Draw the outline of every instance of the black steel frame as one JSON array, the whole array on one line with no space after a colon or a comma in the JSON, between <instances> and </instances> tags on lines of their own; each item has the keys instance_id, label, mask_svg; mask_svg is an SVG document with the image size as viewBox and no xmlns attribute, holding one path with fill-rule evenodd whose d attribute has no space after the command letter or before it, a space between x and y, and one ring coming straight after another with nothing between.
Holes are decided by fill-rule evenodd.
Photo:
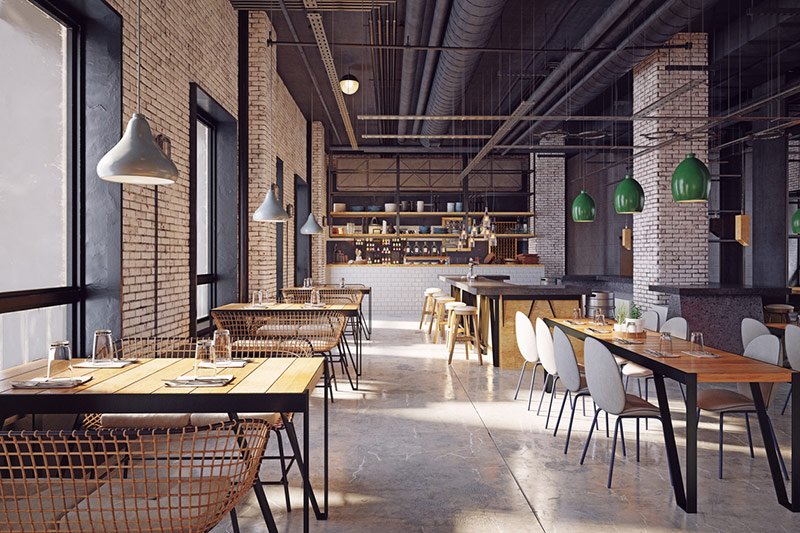
<instances>
[{"instance_id":1,"label":"black steel frame","mask_svg":"<svg viewBox=\"0 0 800 533\"><path fill-rule=\"evenodd\" d=\"M0 421L20 412L32 415L47 414L122 413L184 413L188 412L201 413L228 412L234 420L238 411L294 413L303 413L303 451L300 457L299 446L293 425L290 439L298 457L298 466L304 479L303 514L304 533L309 531L309 510L311 505L318 520L327 520L329 507L328 496L329 481L328 388L324 386L323 417L323 509L319 508L309 477L310 394L308 390L300 394L285 393L210 394L206 393L190 394L71 394L68 399L62 395L37 394L41 391L17 391L13 394L0 394ZM268 525L271 519L260 479L256 479L254 490ZM323 384L328 382L328 366L323 364Z\"/></svg>"},{"instance_id":2,"label":"black steel frame","mask_svg":"<svg viewBox=\"0 0 800 533\"><path fill-rule=\"evenodd\" d=\"M697 428L698 424L697 405L697 374L684 372L665 363L643 356L607 340L592 336L612 352L653 371L667 451L667 456L675 498L678 505L688 513L697 513ZM793 371L791 384L792 396L791 476L790 485L791 501L783 478L775 440L759 383L750 383L751 390L777 499L780 504L793 512L800 512L800 373ZM664 380L665 376L684 385L686 394L686 445L685 470L686 480L684 484ZM583 340L591 335L545 317L545 322L551 327L557 326L570 336Z\"/></svg>"}]
</instances>

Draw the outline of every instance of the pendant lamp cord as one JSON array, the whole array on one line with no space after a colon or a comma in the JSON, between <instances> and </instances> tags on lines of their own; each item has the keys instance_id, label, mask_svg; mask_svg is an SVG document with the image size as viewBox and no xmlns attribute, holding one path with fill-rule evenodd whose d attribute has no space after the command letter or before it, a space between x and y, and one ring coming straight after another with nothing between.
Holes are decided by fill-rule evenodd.
<instances>
[{"instance_id":1,"label":"pendant lamp cord","mask_svg":"<svg viewBox=\"0 0 800 533\"><path fill-rule=\"evenodd\" d=\"M137 93L136 98L137 112L141 112L141 0L137 1L137 67L136 71L137 85Z\"/></svg>"}]
</instances>

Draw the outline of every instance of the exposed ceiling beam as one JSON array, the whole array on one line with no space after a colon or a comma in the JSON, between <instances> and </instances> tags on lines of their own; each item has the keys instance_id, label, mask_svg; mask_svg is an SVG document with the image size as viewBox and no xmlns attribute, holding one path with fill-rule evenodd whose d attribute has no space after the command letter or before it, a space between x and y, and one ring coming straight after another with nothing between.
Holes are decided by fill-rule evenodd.
<instances>
[{"instance_id":1,"label":"exposed ceiling beam","mask_svg":"<svg viewBox=\"0 0 800 533\"><path fill-rule=\"evenodd\" d=\"M367 139L450 139L464 139L485 140L491 137L488 135L456 134L362 134L362 138Z\"/></svg>"},{"instance_id":2,"label":"exposed ceiling beam","mask_svg":"<svg viewBox=\"0 0 800 533\"><path fill-rule=\"evenodd\" d=\"M307 11L307 16L324 64L340 113L348 138L353 149L358 149L358 144L343 95L339 83L339 77L336 70L332 54L324 28L321 14L316 11L311 11L318 9L317 0L303 0L305 6Z\"/></svg>"},{"instance_id":3,"label":"exposed ceiling beam","mask_svg":"<svg viewBox=\"0 0 800 533\"><path fill-rule=\"evenodd\" d=\"M304 49L297 45L297 50L300 55L302 60L316 93L335 136L338 142L341 142L341 137L337 128L333 120L313 71L310 65ZM295 42L299 42L299 37L287 9L286 0L278 0L284 18L292 36Z\"/></svg>"},{"instance_id":4,"label":"exposed ceiling beam","mask_svg":"<svg viewBox=\"0 0 800 533\"><path fill-rule=\"evenodd\" d=\"M527 115L519 120L524 121L553 120L571 122L611 122L689 120L697 121L701 120L714 121L728 116L708 116L704 117L694 116L642 116L638 113L630 116L626 115ZM440 115L436 116L418 115L358 115L357 120L385 120L389 121L404 120L462 121L501 121L509 119L511 115ZM798 117L786 116L752 116L738 115L733 118L739 121L785 120L794 120Z\"/></svg>"}]
</instances>

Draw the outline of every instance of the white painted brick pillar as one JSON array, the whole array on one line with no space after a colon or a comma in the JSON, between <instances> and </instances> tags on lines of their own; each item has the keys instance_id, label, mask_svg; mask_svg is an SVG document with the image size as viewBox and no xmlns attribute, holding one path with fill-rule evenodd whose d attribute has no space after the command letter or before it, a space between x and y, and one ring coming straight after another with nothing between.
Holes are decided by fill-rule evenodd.
<instances>
[{"instance_id":1,"label":"white painted brick pillar","mask_svg":"<svg viewBox=\"0 0 800 533\"><path fill-rule=\"evenodd\" d=\"M529 251L539 255L540 263L545 266L545 276L550 277L559 277L565 275L565 208L566 164L563 152L543 153L545 152L531 153L530 165L533 172L531 183L535 183L535 195L531 200L531 207L535 214L535 225L536 237L529 240ZM552 140L542 139L541 144L563 144L563 140Z\"/></svg>"},{"instance_id":2,"label":"white painted brick pillar","mask_svg":"<svg viewBox=\"0 0 800 533\"><path fill-rule=\"evenodd\" d=\"M634 216L634 261L633 276L634 300L645 305L666 304L667 295L649 291L648 287L653 284L678 285L703 283L708 281L708 224L706 204L678 204L671 199L671 173L690 151L708 165L708 138L704 132L635 158L633 168L634 176L641 184L645 193L645 205L643 213ZM633 69L633 112L636 113L694 82L692 89L671 99L646 116L691 116L704 117L708 115L708 75L706 70L668 70L666 66L704 66L708 64L706 33L679 33L672 38L671 43L693 42L692 50L666 49L654 52ZM634 121L634 146L655 145L677 133L684 133L703 124L700 120L670 121Z\"/></svg>"}]
</instances>

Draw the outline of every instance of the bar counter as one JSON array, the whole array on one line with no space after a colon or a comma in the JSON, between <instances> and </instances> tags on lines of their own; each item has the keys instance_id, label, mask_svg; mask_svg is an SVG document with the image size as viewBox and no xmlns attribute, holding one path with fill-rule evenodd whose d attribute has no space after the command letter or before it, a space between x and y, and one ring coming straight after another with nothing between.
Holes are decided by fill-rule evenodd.
<instances>
[{"instance_id":1,"label":"bar counter","mask_svg":"<svg viewBox=\"0 0 800 533\"><path fill-rule=\"evenodd\" d=\"M478 308L480 333L481 339L487 342L486 349L491 351L494 366L506 368L521 368L523 360L516 343L515 315L518 311L523 313L533 321L538 317L545 318L569 318L575 308L581 306L581 297L591 292L581 287L569 285L521 285L479 276L471 281L465 276L454 276L440 275L439 280L450 285L452 295L459 300ZM582 348L579 343L576 347L582 354Z\"/></svg>"}]
</instances>

